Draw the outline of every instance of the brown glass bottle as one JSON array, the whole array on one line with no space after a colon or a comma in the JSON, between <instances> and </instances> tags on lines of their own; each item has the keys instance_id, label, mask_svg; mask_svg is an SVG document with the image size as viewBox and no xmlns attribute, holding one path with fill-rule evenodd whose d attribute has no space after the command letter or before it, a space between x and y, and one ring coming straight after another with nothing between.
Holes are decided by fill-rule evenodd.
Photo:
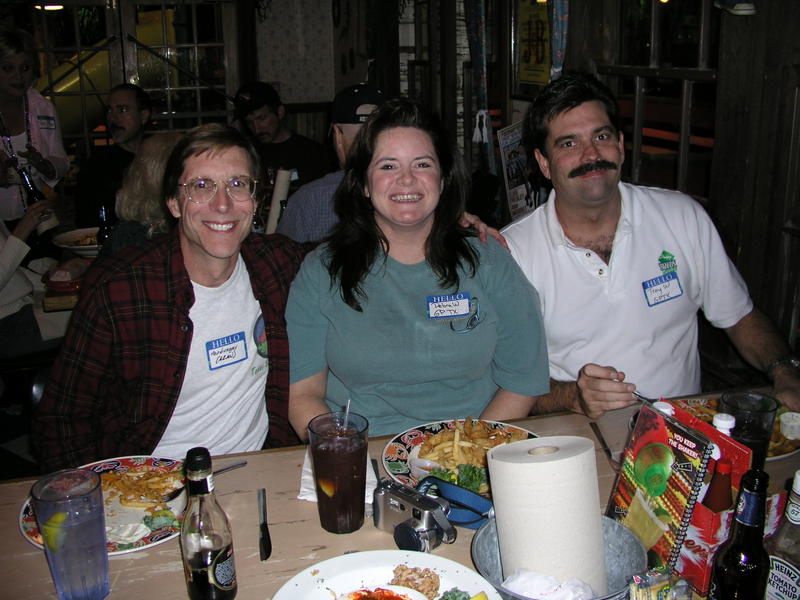
<instances>
[{"instance_id":1,"label":"brown glass bottle","mask_svg":"<svg viewBox=\"0 0 800 600\"><path fill-rule=\"evenodd\" d=\"M733 506L731 482L731 465L729 461L725 459L720 459L715 466L715 470L705 495L701 503L714 512L719 512L727 510Z\"/></svg>"},{"instance_id":2,"label":"brown glass bottle","mask_svg":"<svg viewBox=\"0 0 800 600\"><path fill-rule=\"evenodd\" d=\"M763 543L763 533L765 521L766 494L769 477L765 472L752 468L743 475L735 513L729 537L720 547L714 556L710 597L716 600L756 600L764 597L770 565L769 557Z\"/></svg>"},{"instance_id":3,"label":"brown glass bottle","mask_svg":"<svg viewBox=\"0 0 800 600\"><path fill-rule=\"evenodd\" d=\"M210 455L206 448L197 447L189 450L184 465L186 473L188 500L180 535L181 551L188 593L191 600L233 600L238 592L233 552L233 544L229 520L213 494L213 480Z\"/></svg>"}]
</instances>

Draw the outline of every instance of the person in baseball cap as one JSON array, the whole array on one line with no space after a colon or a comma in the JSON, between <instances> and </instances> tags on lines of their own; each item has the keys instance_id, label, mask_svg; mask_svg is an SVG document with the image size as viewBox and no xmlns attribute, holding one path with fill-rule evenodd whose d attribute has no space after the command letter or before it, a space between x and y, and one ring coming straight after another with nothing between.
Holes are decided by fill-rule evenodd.
<instances>
[{"instance_id":1,"label":"person in baseball cap","mask_svg":"<svg viewBox=\"0 0 800 600\"><path fill-rule=\"evenodd\" d=\"M385 96L380 90L368 84L361 83L339 90L333 101L331 111L331 131L333 144L341 169L303 186L289 198L286 209L278 225L277 232L300 242L318 241L326 237L330 229L338 220L333 208L333 195L344 175L343 167L350 149L362 125L377 106L385 102Z\"/></svg>"},{"instance_id":2,"label":"person in baseball cap","mask_svg":"<svg viewBox=\"0 0 800 600\"><path fill-rule=\"evenodd\" d=\"M332 166L324 147L317 142L292 131L286 124L285 119L287 112L276 89L270 84L258 81L243 84L235 95L233 100L236 116L252 139L258 151L265 170L284 169L292 172L291 180L293 189L321 177L330 171Z\"/></svg>"}]
</instances>

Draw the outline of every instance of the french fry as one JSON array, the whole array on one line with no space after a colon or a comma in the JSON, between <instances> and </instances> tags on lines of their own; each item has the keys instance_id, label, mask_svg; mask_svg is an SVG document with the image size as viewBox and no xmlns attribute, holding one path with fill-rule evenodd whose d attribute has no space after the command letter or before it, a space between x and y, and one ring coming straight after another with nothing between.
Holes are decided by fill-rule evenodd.
<instances>
[{"instance_id":1,"label":"french fry","mask_svg":"<svg viewBox=\"0 0 800 600\"><path fill-rule=\"evenodd\" d=\"M469 418L462 423L456 420L454 428L441 431L429 437L420 447L419 457L439 464L447 470L456 470L460 464L471 464L478 467L486 467L486 452L493 447L502 444L527 438L527 434L524 430L513 429L509 430L495 429L492 425L481 420Z\"/></svg>"}]
</instances>

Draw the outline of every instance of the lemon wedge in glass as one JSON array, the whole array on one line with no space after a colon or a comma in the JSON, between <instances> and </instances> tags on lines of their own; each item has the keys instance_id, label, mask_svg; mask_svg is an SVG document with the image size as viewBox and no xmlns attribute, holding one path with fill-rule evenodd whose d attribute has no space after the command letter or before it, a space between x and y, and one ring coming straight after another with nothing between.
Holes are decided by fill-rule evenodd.
<instances>
[{"instance_id":1,"label":"lemon wedge in glass","mask_svg":"<svg viewBox=\"0 0 800 600\"><path fill-rule=\"evenodd\" d=\"M58 551L64 533L62 529L63 524L67 517L67 512L56 512L51 515L42 527L42 535L47 548L52 551Z\"/></svg>"}]
</instances>

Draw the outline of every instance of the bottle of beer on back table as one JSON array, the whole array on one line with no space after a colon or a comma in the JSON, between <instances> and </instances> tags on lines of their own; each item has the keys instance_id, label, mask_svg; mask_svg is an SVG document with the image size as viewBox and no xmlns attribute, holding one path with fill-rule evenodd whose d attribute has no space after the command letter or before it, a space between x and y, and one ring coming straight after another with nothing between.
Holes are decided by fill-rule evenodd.
<instances>
[{"instance_id":1,"label":"bottle of beer on back table","mask_svg":"<svg viewBox=\"0 0 800 600\"><path fill-rule=\"evenodd\" d=\"M763 536L765 521L766 495L769 477L764 471L750 468L741 478L740 490L729 537L719 548L714 556L710 597L716 600L759 600L764 597L770 565L769 557L763 543Z\"/></svg>"},{"instance_id":2,"label":"bottle of beer on back table","mask_svg":"<svg viewBox=\"0 0 800 600\"><path fill-rule=\"evenodd\" d=\"M186 485L188 500L180 535L182 559L189 597L193 600L231 600L236 597L237 587L231 530L227 516L219 505L213 492L213 480L210 454L206 448L198 447L189 450L184 464L186 475Z\"/></svg>"}]
</instances>

